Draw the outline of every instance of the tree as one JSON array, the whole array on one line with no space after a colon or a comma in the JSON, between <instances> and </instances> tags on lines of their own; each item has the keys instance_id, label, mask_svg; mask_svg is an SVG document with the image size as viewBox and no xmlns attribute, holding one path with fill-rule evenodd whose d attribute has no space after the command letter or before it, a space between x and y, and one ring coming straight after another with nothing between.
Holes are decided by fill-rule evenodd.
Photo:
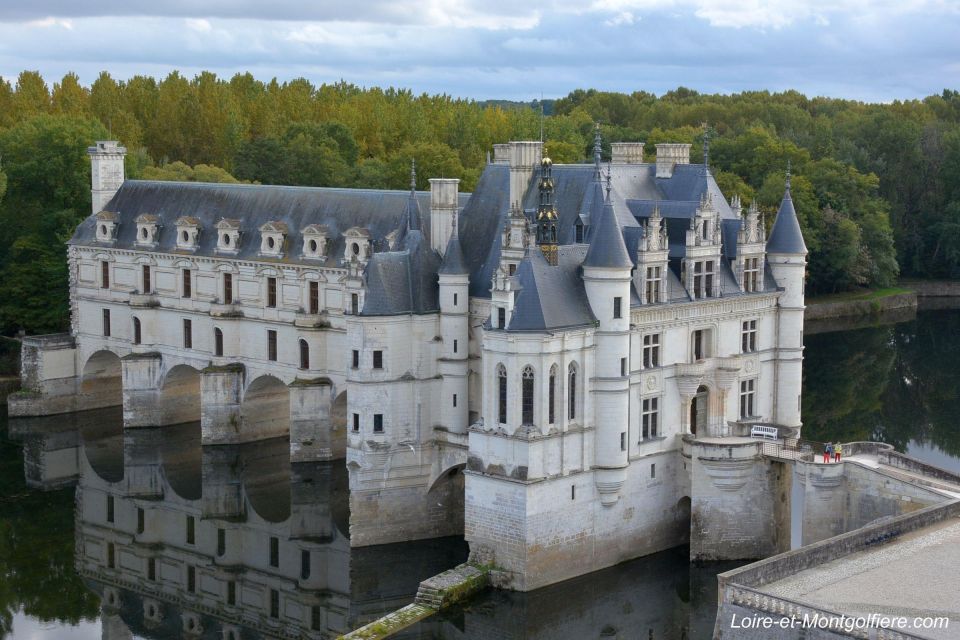
<instances>
[{"instance_id":1,"label":"tree","mask_svg":"<svg viewBox=\"0 0 960 640\"><path fill-rule=\"evenodd\" d=\"M239 183L237 179L222 168L204 164L199 164L192 167L182 162L178 161L157 167L149 166L142 169L142 178L146 180L190 182L227 183Z\"/></svg>"},{"instance_id":2,"label":"tree","mask_svg":"<svg viewBox=\"0 0 960 640\"><path fill-rule=\"evenodd\" d=\"M448 145L441 143L406 144L390 158L389 165L389 170L390 187L396 189L409 189L410 179L411 160L416 160L416 186L418 190L425 190L429 188L429 178L438 177L458 177L463 175L464 169L457 154ZM470 185L461 185L462 189L471 189Z\"/></svg>"}]
</instances>

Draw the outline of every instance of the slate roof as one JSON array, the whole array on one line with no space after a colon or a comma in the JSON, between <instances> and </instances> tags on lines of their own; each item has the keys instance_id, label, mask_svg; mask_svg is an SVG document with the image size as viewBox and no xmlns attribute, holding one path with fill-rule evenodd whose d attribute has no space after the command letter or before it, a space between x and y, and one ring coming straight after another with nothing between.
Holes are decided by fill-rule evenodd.
<instances>
[{"instance_id":1,"label":"slate roof","mask_svg":"<svg viewBox=\"0 0 960 640\"><path fill-rule=\"evenodd\" d=\"M580 266L585 257L586 245L563 245L558 248L558 263L556 267L548 264L540 250L533 246L528 247L526 255L519 265L514 279L519 288L510 322L507 329L511 331L545 331L594 325L596 320L588 301L581 275Z\"/></svg>"},{"instance_id":2,"label":"slate roof","mask_svg":"<svg viewBox=\"0 0 960 640\"><path fill-rule=\"evenodd\" d=\"M794 206L792 200L789 184L785 192L775 221L767 240L767 252L777 254L789 254L806 255L807 251Z\"/></svg>"},{"instance_id":3,"label":"slate roof","mask_svg":"<svg viewBox=\"0 0 960 640\"><path fill-rule=\"evenodd\" d=\"M365 273L367 289L361 316L378 316L431 313L439 310L437 275L441 260L439 254L431 248L429 243L419 229L407 229L401 250L377 253L370 258Z\"/></svg>"},{"instance_id":4,"label":"slate roof","mask_svg":"<svg viewBox=\"0 0 960 640\"><path fill-rule=\"evenodd\" d=\"M467 266L463 252L459 235L459 224L451 234L451 235L444 253L442 264L438 273L448 275L465 275L469 274L469 270Z\"/></svg>"},{"instance_id":5,"label":"slate roof","mask_svg":"<svg viewBox=\"0 0 960 640\"><path fill-rule=\"evenodd\" d=\"M625 269L631 269L634 263L626 246L623 233L617 218L612 202L608 201L604 206L597 220L591 222L592 232L583 266L594 268Z\"/></svg>"}]
</instances>

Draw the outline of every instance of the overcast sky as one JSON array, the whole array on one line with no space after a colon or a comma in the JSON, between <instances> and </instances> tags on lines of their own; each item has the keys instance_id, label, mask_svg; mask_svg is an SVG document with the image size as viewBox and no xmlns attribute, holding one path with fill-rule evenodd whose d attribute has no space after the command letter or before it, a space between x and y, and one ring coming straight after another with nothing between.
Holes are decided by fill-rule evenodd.
<instances>
[{"instance_id":1,"label":"overcast sky","mask_svg":"<svg viewBox=\"0 0 960 640\"><path fill-rule=\"evenodd\" d=\"M142 73L162 77L175 68L189 75L209 69L224 77L245 70L262 79L305 77L317 83L345 80L363 86L395 86L465 97L527 100L540 97L561 97L576 88L662 92L682 85L706 92L733 92L749 89L797 89L805 93L878 101L918 97L960 87L960 0L541 0L69 0L0 0L0 75L13 80L22 69L39 70L50 83L72 69L87 85L104 69L119 79Z\"/></svg>"}]
</instances>

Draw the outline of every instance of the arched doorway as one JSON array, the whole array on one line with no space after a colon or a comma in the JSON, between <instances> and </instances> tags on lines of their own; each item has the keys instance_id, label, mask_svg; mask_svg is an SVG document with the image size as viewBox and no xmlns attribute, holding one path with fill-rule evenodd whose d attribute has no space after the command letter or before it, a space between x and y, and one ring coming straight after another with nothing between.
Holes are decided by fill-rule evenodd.
<instances>
[{"instance_id":1,"label":"arched doorway","mask_svg":"<svg viewBox=\"0 0 960 640\"><path fill-rule=\"evenodd\" d=\"M708 409L709 391L706 386L702 385L697 389L697 393L691 401L690 412L690 432L695 436L698 432L704 434L708 416Z\"/></svg>"},{"instance_id":2,"label":"arched doorway","mask_svg":"<svg viewBox=\"0 0 960 640\"><path fill-rule=\"evenodd\" d=\"M201 414L201 376L199 371L187 365L176 365L166 373L161 386L161 401L163 405L164 424L177 424L191 422L199 422Z\"/></svg>"},{"instance_id":3,"label":"arched doorway","mask_svg":"<svg viewBox=\"0 0 960 640\"><path fill-rule=\"evenodd\" d=\"M82 374L80 390L84 398L83 405L87 407L96 407L119 406L123 404L122 391L121 362L119 356L110 351L102 350L92 354L85 363Z\"/></svg>"},{"instance_id":4,"label":"arched doorway","mask_svg":"<svg viewBox=\"0 0 960 640\"><path fill-rule=\"evenodd\" d=\"M289 423L290 409L289 390L285 384L273 376L265 375L253 381L246 390L241 407L241 441L249 441L276 437L289 436Z\"/></svg>"}]
</instances>

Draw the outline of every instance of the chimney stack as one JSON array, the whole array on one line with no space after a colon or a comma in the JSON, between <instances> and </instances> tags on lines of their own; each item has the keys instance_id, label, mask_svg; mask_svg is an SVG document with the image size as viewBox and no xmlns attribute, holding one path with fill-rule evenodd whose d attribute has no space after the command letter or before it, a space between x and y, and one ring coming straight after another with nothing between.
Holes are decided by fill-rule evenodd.
<instances>
[{"instance_id":1,"label":"chimney stack","mask_svg":"<svg viewBox=\"0 0 960 640\"><path fill-rule=\"evenodd\" d=\"M123 184L124 180L124 160L127 150L116 141L97 141L95 146L89 147L87 151L91 158L91 190L92 210L94 214L101 212Z\"/></svg>"},{"instance_id":2,"label":"chimney stack","mask_svg":"<svg viewBox=\"0 0 960 640\"><path fill-rule=\"evenodd\" d=\"M679 143L662 143L656 145L656 178L668 178L672 177L675 165L680 164L690 164L690 152L691 144Z\"/></svg>"},{"instance_id":3,"label":"chimney stack","mask_svg":"<svg viewBox=\"0 0 960 640\"><path fill-rule=\"evenodd\" d=\"M518 203L522 210L524 196L535 171L539 168L542 156L542 142L536 141L510 141L509 146L510 190L510 203Z\"/></svg>"},{"instance_id":4,"label":"chimney stack","mask_svg":"<svg viewBox=\"0 0 960 640\"><path fill-rule=\"evenodd\" d=\"M612 164L643 164L643 159L644 143L640 142L616 142L611 144L611 150L612 154L611 159Z\"/></svg>"},{"instance_id":5,"label":"chimney stack","mask_svg":"<svg viewBox=\"0 0 960 640\"><path fill-rule=\"evenodd\" d=\"M457 216L458 206L458 187L460 180L452 178L433 178L429 179L430 187L430 224L431 244L432 248L442 255L445 253L453 227L453 220Z\"/></svg>"},{"instance_id":6,"label":"chimney stack","mask_svg":"<svg viewBox=\"0 0 960 640\"><path fill-rule=\"evenodd\" d=\"M493 147L494 151L493 160L493 164L509 164L510 160L510 144L494 144Z\"/></svg>"}]
</instances>

